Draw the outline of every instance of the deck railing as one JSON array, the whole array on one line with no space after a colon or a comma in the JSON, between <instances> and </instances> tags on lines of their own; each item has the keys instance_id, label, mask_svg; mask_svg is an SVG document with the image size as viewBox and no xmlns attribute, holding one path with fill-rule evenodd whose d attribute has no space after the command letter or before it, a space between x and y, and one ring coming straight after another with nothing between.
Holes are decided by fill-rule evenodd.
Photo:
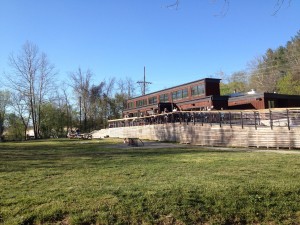
<instances>
[{"instance_id":1,"label":"deck railing","mask_svg":"<svg viewBox=\"0 0 300 225\"><path fill-rule=\"evenodd\" d=\"M120 119L112 120L108 121L110 128L119 127L135 126L139 126L157 124L173 123L198 124L202 125L207 124L211 126L231 126L229 127L238 126L242 127L249 126L253 126L256 130L260 127L270 127L271 130L274 127L285 127L290 130L293 126L300 126L300 108L272 108L274 109L258 110L224 110L216 111L218 110L210 111L179 111L161 114L157 114L149 116L139 117L132 117Z\"/></svg>"}]
</instances>

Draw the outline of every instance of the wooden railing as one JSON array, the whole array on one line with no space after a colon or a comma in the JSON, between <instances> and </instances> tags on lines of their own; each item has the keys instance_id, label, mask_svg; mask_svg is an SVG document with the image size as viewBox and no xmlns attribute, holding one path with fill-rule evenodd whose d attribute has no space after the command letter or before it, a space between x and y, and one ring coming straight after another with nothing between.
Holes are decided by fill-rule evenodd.
<instances>
[{"instance_id":1,"label":"wooden railing","mask_svg":"<svg viewBox=\"0 0 300 225\"><path fill-rule=\"evenodd\" d=\"M188 124L201 125L208 124L212 126L228 126L232 127L235 126L239 126L243 128L245 126L253 126L256 130L260 127L270 127L271 130L274 127L285 127L290 130L293 126L300 126L300 108L273 108L275 109L257 110L231 110L209 111L179 111L161 114L157 114L149 116L139 117L132 117L108 121L110 128L117 127L139 126L156 124L175 123L183 123Z\"/></svg>"}]
</instances>

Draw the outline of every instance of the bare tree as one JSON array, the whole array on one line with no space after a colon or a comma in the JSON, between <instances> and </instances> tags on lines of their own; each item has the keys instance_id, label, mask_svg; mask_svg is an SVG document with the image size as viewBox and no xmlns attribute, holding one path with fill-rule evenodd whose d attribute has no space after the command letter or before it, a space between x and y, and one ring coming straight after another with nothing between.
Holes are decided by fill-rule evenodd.
<instances>
[{"instance_id":1,"label":"bare tree","mask_svg":"<svg viewBox=\"0 0 300 225\"><path fill-rule=\"evenodd\" d=\"M136 84L130 77L126 77L123 81L123 79L119 79L116 83L117 83L118 93L122 94L123 95L128 99L134 96L135 94L136 88Z\"/></svg>"},{"instance_id":2,"label":"bare tree","mask_svg":"<svg viewBox=\"0 0 300 225\"><path fill-rule=\"evenodd\" d=\"M105 83L103 80L100 84L96 85L93 85L90 89L90 102L91 106L90 113L90 125L89 127L93 129L100 129L102 126L104 122L103 121L103 111L102 102L104 89Z\"/></svg>"},{"instance_id":3,"label":"bare tree","mask_svg":"<svg viewBox=\"0 0 300 225\"><path fill-rule=\"evenodd\" d=\"M127 94L128 98L130 98L136 95L135 94L136 89L134 81L131 78L127 77L126 77L125 81L126 85L125 88L126 86Z\"/></svg>"},{"instance_id":4,"label":"bare tree","mask_svg":"<svg viewBox=\"0 0 300 225\"><path fill-rule=\"evenodd\" d=\"M82 124L81 117L83 113L84 124L83 129L85 130L87 129L87 125L88 115L90 107L90 100L89 102L91 83L92 73L89 69L85 72L79 67L77 71L70 73L71 83L72 81L71 85L78 100L79 106L79 112L80 128L82 128Z\"/></svg>"},{"instance_id":5,"label":"bare tree","mask_svg":"<svg viewBox=\"0 0 300 225\"><path fill-rule=\"evenodd\" d=\"M8 105L10 104L10 93L7 91L0 91L0 141L2 140L2 136L4 131L4 122Z\"/></svg>"},{"instance_id":6,"label":"bare tree","mask_svg":"<svg viewBox=\"0 0 300 225\"><path fill-rule=\"evenodd\" d=\"M285 3L287 3L289 7L291 5L291 1L293 0L277 0L277 1L274 7L274 11L272 15L275 16L281 9Z\"/></svg>"},{"instance_id":7,"label":"bare tree","mask_svg":"<svg viewBox=\"0 0 300 225\"><path fill-rule=\"evenodd\" d=\"M271 93L277 91L276 88L277 83L280 77L280 71L271 63L275 62L273 60L267 61L265 56L261 56L263 57L258 57L251 61L249 65L250 73L250 78L249 82L250 88L253 88L261 92L267 92ZM268 54L272 56L273 53L272 50L268 50L267 53Z\"/></svg>"},{"instance_id":8,"label":"bare tree","mask_svg":"<svg viewBox=\"0 0 300 225\"><path fill-rule=\"evenodd\" d=\"M90 70L82 71L80 67L78 70L70 74L71 82L71 86L73 89L77 99L79 100L79 110L80 128L84 131L89 131L92 129L99 128L103 126L105 127L107 123L107 120L110 114L112 104L114 103L113 94L115 82L115 78L110 78L101 82L97 85L92 85L92 74ZM81 126L81 114L83 117L83 126Z\"/></svg>"},{"instance_id":9,"label":"bare tree","mask_svg":"<svg viewBox=\"0 0 300 225\"><path fill-rule=\"evenodd\" d=\"M30 110L26 101L27 100L24 95L23 95L19 92L14 92L16 93L12 93L11 100L12 98L12 108L14 111L16 115L21 121L23 125L24 130L22 131L24 132L23 134L26 141L27 138L26 133L27 131L31 115L30 112Z\"/></svg>"},{"instance_id":10,"label":"bare tree","mask_svg":"<svg viewBox=\"0 0 300 225\"><path fill-rule=\"evenodd\" d=\"M229 9L230 0L221 0L223 1L223 5L221 11L217 14L215 15L218 16L225 16ZM174 9L176 10L178 9L180 4L180 0L174 0L174 1L170 3L165 7L168 8ZM218 0L210 0L213 1L214 3Z\"/></svg>"},{"instance_id":11,"label":"bare tree","mask_svg":"<svg viewBox=\"0 0 300 225\"><path fill-rule=\"evenodd\" d=\"M171 3L166 6L168 8L175 8L177 10L179 6L179 0L175 0L175 1Z\"/></svg>"},{"instance_id":12,"label":"bare tree","mask_svg":"<svg viewBox=\"0 0 300 225\"><path fill-rule=\"evenodd\" d=\"M21 95L25 97L30 110L31 117L34 133L35 138L40 138L41 104L46 101L52 89L55 82L54 81L55 72L54 71L54 66L50 64L48 59L45 53L40 53L37 45L36 45L28 41L23 45L22 49L18 55L11 54L9 58L10 67L12 68L12 71L6 76L10 86L13 90L17 92Z\"/></svg>"},{"instance_id":13,"label":"bare tree","mask_svg":"<svg viewBox=\"0 0 300 225\"><path fill-rule=\"evenodd\" d=\"M290 7L292 0L275 0L274 10L272 15L274 16L282 9L283 5L288 4ZM229 6L231 1L229 0L221 0L223 1L223 5L221 11L215 16L225 16L227 13L229 9ZM180 0L175 0L166 5L166 8L170 8L175 9L177 10L180 4ZM213 3L217 2L217 0L211 0Z\"/></svg>"},{"instance_id":14,"label":"bare tree","mask_svg":"<svg viewBox=\"0 0 300 225\"><path fill-rule=\"evenodd\" d=\"M67 88L63 86L62 89L63 94L62 99L64 100L62 100L65 107L67 119L67 124L66 122L67 128L67 130L72 129L73 124L72 121L73 123L72 117L73 119L72 113L73 115L72 110L72 106L70 102L69 96L67 92Z\"/></svg>"},{"instance_id":15,"label":"bare tree","mask_svg":"<svg viewBox=\"0 0 300 225\"><path fill-rule=\"evenodd\" d=\"M118 80L117 85L117 90L118 90L115 94L116 108L115 113L115 117L117 118L121 118L123 110L127 107L127 100L131 98L135 95L136 83L129 77L124 78L126 79L122 79Z\"/></svg>"},{"instance_id":16,"label":"bare tree","mask_svg":"<svg viewBox=\"0 0 300 225\"><path fill-rule=\"evenodd\" d=\"M104 119L103 117L104 123L105 128L107 124L107 120L112 113L112 107L114 104L112 96L115 84L115 78L110 78L106 81L105 82L103 98L103 104L102 106L104 110L103 109L104 115L103 113Z\"/></svg>"}]
</instances>

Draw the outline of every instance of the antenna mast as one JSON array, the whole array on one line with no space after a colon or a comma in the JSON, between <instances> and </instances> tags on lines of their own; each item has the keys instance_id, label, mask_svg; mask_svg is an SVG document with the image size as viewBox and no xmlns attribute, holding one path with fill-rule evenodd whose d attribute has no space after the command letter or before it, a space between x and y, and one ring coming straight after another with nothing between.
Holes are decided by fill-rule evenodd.
<instances>
[{"instance_id":1,"label":"antenna mast","mask_svg":"<svg viewBox=\"0 0 300 225\"><path fill-rule=\"evenodd\" d=\"M139 81L136 83L143 84L142 95L145 95L146 91L146 84L153 84L151 82L147 82L146 79L145 66L144 67L144 80L143 81Z\"/></svg>"}]
</instances>

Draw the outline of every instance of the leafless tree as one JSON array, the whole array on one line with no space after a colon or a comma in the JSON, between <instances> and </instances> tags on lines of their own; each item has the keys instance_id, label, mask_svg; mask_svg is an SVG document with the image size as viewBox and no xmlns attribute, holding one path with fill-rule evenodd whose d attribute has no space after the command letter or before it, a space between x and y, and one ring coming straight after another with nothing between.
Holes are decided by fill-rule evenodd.
<instances>
[{"instance_id":1,"label":"leafless tree","mask_svg":"<svg viewBox=\"0 0 300 225\"><path fill-rule=\"evenodd\" d=\"M136 83L129 77L124 78L126 79L119 79L117 82L118 93L122 94L127 100L135 95L136 87Z\"/></svg>"},{"instance_id":2,"label":"leafless tree","mask_svg":"<svg viewBox=\"0 0 300 225\"><path fill-rule=\"evenodd\" d=\"M292 0L276 0L275 2L273 14L272 15L274 16L282 9L283 5L288 4L290 7ZM229 6L231 1L229 0L221 0L223 1L223 5L222 8L219 13L214 16L225 16L227 13L229 9ZM174 0L174 1L167 4L166 8L172 8L177 10L180 4L180 0ZM211 0L212 2L216 2L218 0Z\"/></svg>"},{"instance_id":3,"label":"leafless tree","mask_svg":"<svg viewBox=\"0 0 300 225\"><path fill-rule=\"evenodd\" d=\"M221 11L217 14L215 15L217 16L221 16L219 15L223 16L226 15L227 12L229 8L230 0L223 0L223 5ZM172 2L171 2L168 4L167 4L166 8L169 8L177 10L178 9L180 4L180 0L176 0ZM218 0L211 0L212 2L216 2Z\"/></svg>"},{"instance_id":4,"label":"leafless tree","mask_svg":"<svg viewBox=\"0 0 300 225\"><path fill-rule=\"evenodd\" d=\"M54 67L49 61L45 53L40 53L37 45L27 41L23 46L19 54L17 55L11 54L9 58L9 63L12 70L6 77L9 83L10 87L20 95L24 96L29 107L31 116L35 139L40 137L41 104L48 99L50 93L53 89L55 72Z\"/></svg>"},{"instance_id":5,"label":"leafless tree","mask_svg":"<svg viewBox=\"0 0 300 225\"><path fill-rule=\"evenodd\" d=\"M89 128L94 129L99 129L102 127L103 123L104 111L105 111L103 105L103 99L105 83L104 80L97 85L92 85L92 87L90 89L90 100L89 98L90 104L90 124Z\"/></svg>"},{"instance_id":6,"label":"leafless tree","mask_svg":"<svg viewBox=\"0 0 300 225\"><path fill-rule=\"evenodd\" d=\"M87 129L87 125L88 115L90 107L90 100L89 102L90 95L91 81L92 77L92 73L89 69L86 71L81 71L83 70L79 67L77 71L70 73L71 82L71 86L78 100L79 106L79 114L80 126L82 126L81 122L81 117L83 114L84 125L83 129L85 130Z\"/></svg>"},{"instance_id":7,"label":"leafless tree","mask_svg":"<svg viewBox=\"0 0 300 225\"><path fill-rule=\"evenodd\" d=\"M106 81L105 82L104 91L106 95L106 96L111 97L113 92L116 81L117 80L113 77L111 77Z\"/></svg>"},{"instance_id":8,"label":"leafless tree","mask_svg":"<svg viewBox=\"0 0 300 225\"><path fill-rule=\"evenodd\" d=\"M14 112L20 119L22 123L24 128L23 133L24 131L24 135L25 141L27 138L26 133L27 131L31 115L30 112L30 110L27 103L27 98L19 92L13 92L11 98L12 103L11 105Z\"/></svg>"},{"instance_id":9,"label":"leafless tree","mask_svg":"<svg viewBox=\"0 0 300 225\"><path fill-rule=\"evenodd\" d=\"M116 82L117 86L117 90L114 97L115 99L115 109L113 113L114 118L121 118L123 110L127 107L127 100L135 96L136 84L130 77L125 77L124 79L120 79Z\"/></svg>"},{"instance_id":10,"label":"leafless tree","mask_svg":"<svg viewBox=\"0 0 300 225\"><path fill-rule=\"evenodd\" d=\"M253 88L261 92L267 92L271 93L275 91L276 91L276 85L280 76L280 75L279 71L275 69L275 67L266 63L264 57L257 57L249 63L250 78L249 82L250 88Z\"/></svg>"},{"instance_id":11,"label":"leafless tree","mask_svg":"<svg viewBox=\"0 0 300 225\"><path fill-rule=\"evenodd\" d=\"M70 102L69 95L67 92L67 88L64 86L62 86L62 97L60 97L64 100L62 100L64 105L65 105L66 114L67 118L67 130L72 129L72 106Z\"/></svg>"},{"instance_id":12,"label":"leafless tree","mask_svg":"<svg viewBox=\"0 0 300 225\"><path fill-rule=\"evenodd\" d=\"M115 82L115 78L111 77L106 81L105 82L103 98L103 104L102 106L104 110L104 115L103 113L104 119L103 117L105 128L107 124L107 120L112 111L112 107L114 104L114 102L112 102L112 95L114 90Z\"/></svg>"},{"instance_id":13,"label":"leafless tree","mask_svg":"<svg viewBox=\"0 0 300 225\"><path fill-rule=\"evenodd\" d=\"M171 3L166 6L168 8L175 8L177 10L179 6L179 0L177 0Z\"/></svg>"},{"instance_id":14,"label":"leafless tree","mask_svg":"<svg viewBox=\"0 0 300 225\"><path fill-rule=\"evenodd\" d=\"M1 138L4 131L4 122L7 109L10 103L10 93L7 91L0 91L0 143L2 139L3 138Z\"/></svg>"},{"instance_id":15,"label":"leafless tree","mask_svg":"<svg viewBox=\"0 0 300 225\"><path fill-rule=\"evenodd\" d=\"M289 7L291 4L292 0L277 0L277 1L274 7L274 11L272 15L275 16L281 9L285 3L287 3Z\"/></svg>"}]
</instances>

